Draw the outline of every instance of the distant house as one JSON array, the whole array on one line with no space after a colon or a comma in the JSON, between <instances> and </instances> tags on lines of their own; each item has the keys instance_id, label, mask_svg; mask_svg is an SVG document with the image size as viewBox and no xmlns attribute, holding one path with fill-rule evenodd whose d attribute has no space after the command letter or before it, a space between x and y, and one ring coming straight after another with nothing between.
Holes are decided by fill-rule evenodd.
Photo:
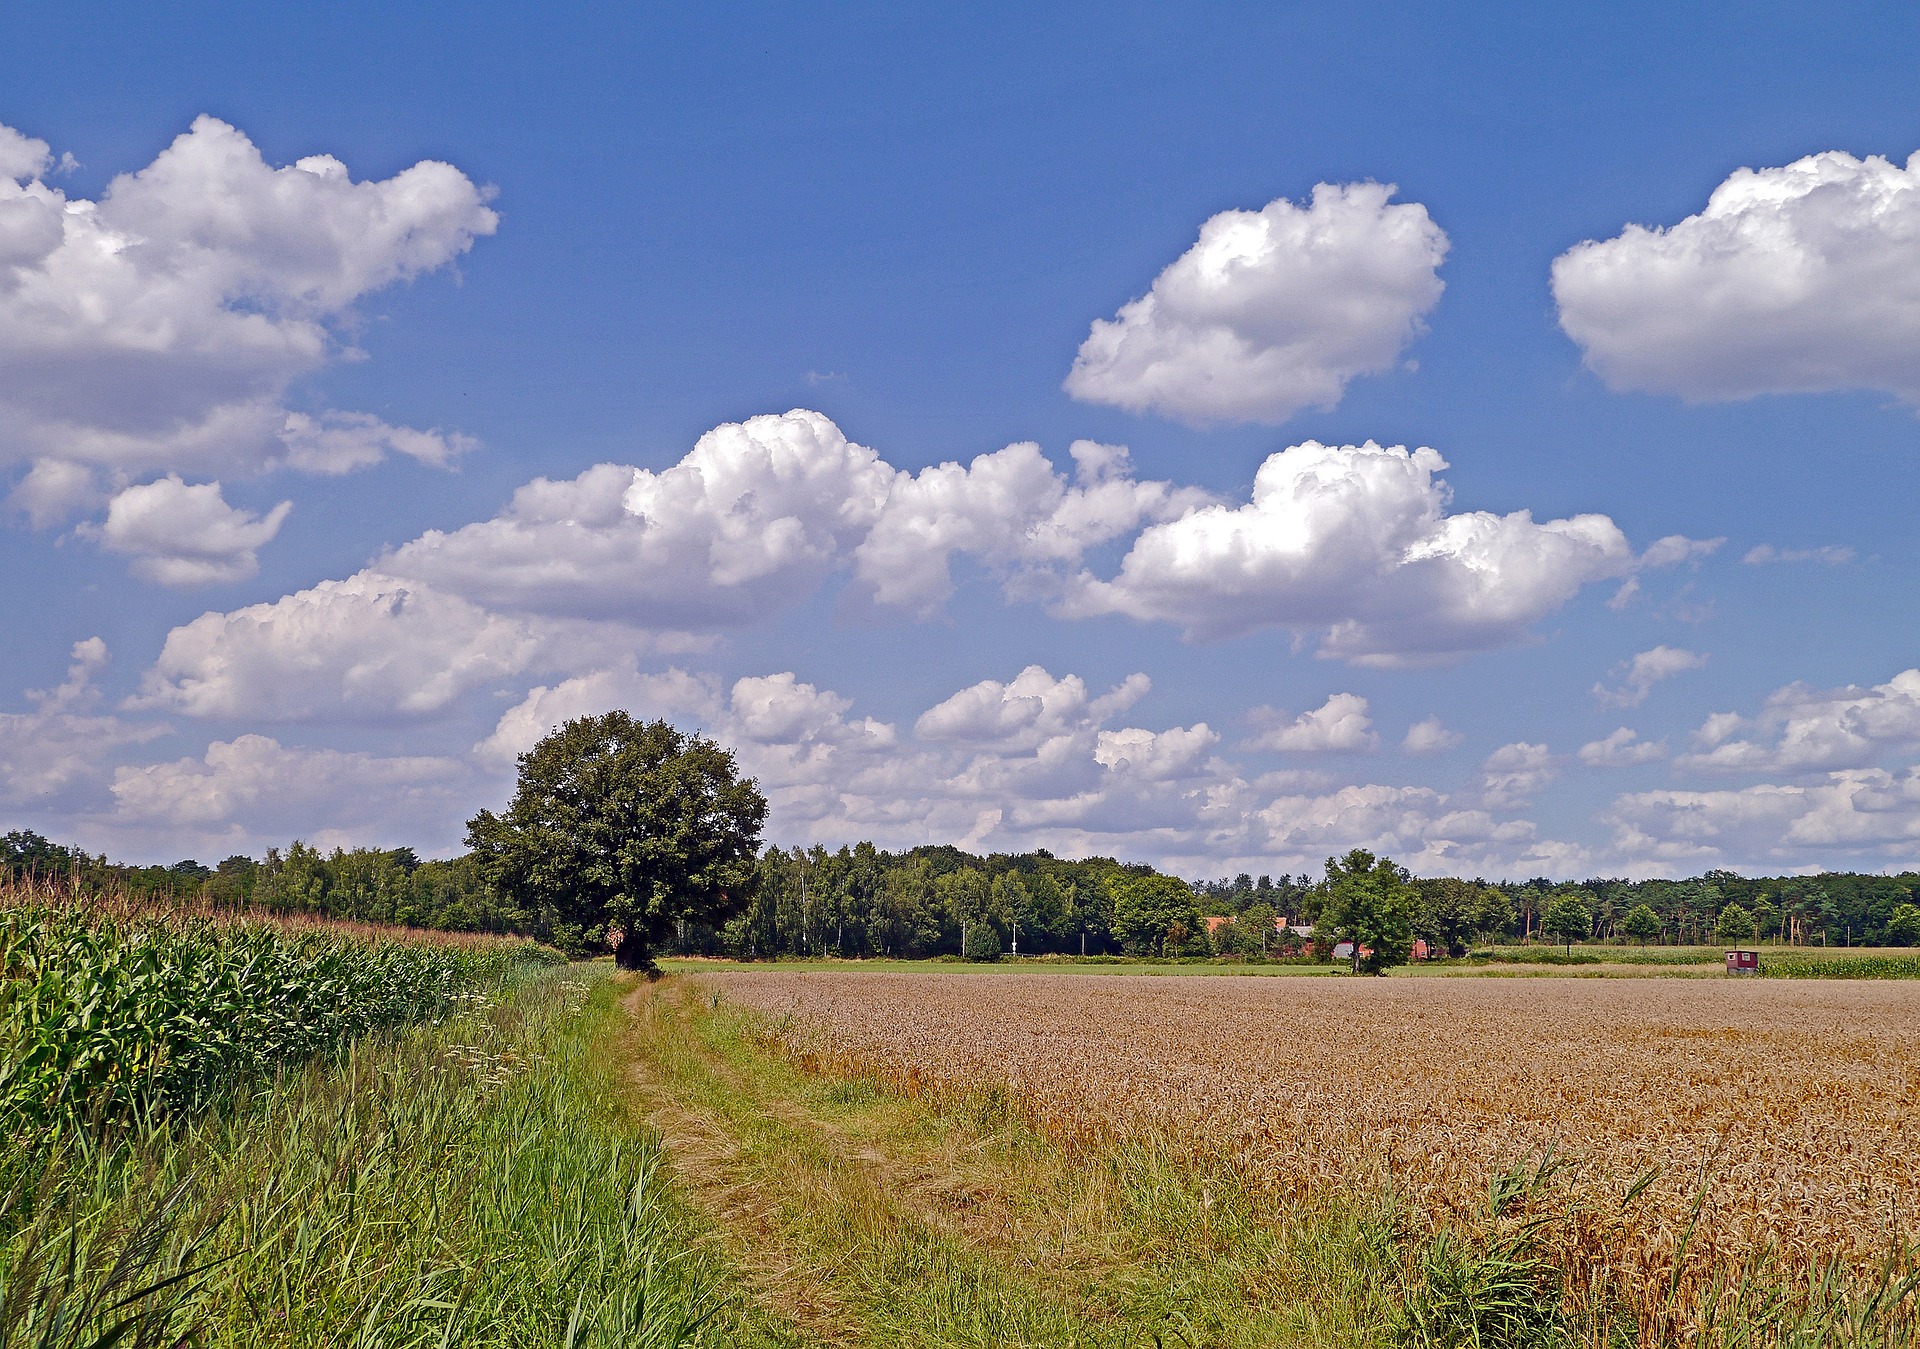
<instances>
[{"instance_id":1,"label":"distant house","mask_svg":"<svg viewBox=\"0 0 1920 1349\"><path fill-rule=\"evenodd\" d=\"M1300 938L1311 939L1312 924L1290 924L1285 916L1275 916L1274 925L1276 934L1283 934L1290 930ZM1202 919L1210 936L1223 925L1235 921L1230 916L1210 915Z\"/></svg>"},{"instance_id":2,"label":"distant house","mask_svg":"<svg viewBox=\"0 0 1920 1349\"><path fill-rule=\"evenodd\" d=\"M1410 959L1423 961L1434 958L1434 951L1425 940L1416 938L1411 945ZM1335 960L1352 960L1354 953L1354 944L1349 941L1341 941L1334 946L1331 957ZM1362 946L1359 953L1363 958L1372 955L1371 947Z\"/></svg>"}]
</instances>

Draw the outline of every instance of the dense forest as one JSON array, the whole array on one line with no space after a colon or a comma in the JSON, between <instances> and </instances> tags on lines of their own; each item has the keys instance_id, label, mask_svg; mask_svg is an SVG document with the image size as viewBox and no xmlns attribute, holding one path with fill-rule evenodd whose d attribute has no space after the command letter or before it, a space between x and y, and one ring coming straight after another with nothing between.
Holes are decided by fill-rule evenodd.
<instances>
[{"instance_id":1,"label":"dense forest","mask_svg":"<svg viewBox=\"0 0 1920 1349\"><path fill-rule=\"evenodd\" d=\"M971 932L973 949L1022 954L1282 954L1305 944L1294 928L1312 925L1325 892L1323 880L1305 874L1176 882L1146 867L1103 858L1069 861L1046 853L974 855L946 845L890 853L863 842L853 848L765 849L755 894L745 911L721 929L682 929L673 944L678 954L920 957L960 953ZM1415 879L1414 933L1439 952L1461 953L1478 943L1533 939L1705 943L1730 940L1835 945L1920 945L1920 873L1743 877L1727 870L1683 880L1591 879L1579 882ZM420 860L411 849L322 851L298 842L257 859L234 855L211 867L189 860L162 867L117 864L23 831L0 836L0 875L73 876L132 895L440 929L519 933L585 951L599 935L558 929L549 915L525 912L490 891L469 859Z\"/></svg>"}]
</instances>

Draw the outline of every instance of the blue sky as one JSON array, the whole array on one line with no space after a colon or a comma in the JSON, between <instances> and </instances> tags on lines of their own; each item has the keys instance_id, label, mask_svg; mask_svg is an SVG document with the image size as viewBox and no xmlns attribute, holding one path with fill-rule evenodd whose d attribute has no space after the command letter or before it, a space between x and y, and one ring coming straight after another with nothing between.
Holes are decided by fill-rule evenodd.
<instances>
[{"instance_id":1,"label":"blue sky","mask_svg":"<svg viewBox=\"0 0 1920 1349\"><path fill-rule=\"evenodd\" d=\"M457 850L464 818L510 791L512 754L555 720L620 704L715 733L770 788L773 838L1116 853L1197 874L1300 869L1362 844L1432 872L1523 876L1907 866L1920 862L1920 709L1911 510L1920 482L1920 104L1920 19L1908 7L1425 7L710 7L660 14L474 6L437 10L14 6L0 149L0 558L9 580L0 657L0 821L141 859L211 858L292 838ZM1264 463L1271 511L1248 507Z\"/></svg>"}]
</instances>

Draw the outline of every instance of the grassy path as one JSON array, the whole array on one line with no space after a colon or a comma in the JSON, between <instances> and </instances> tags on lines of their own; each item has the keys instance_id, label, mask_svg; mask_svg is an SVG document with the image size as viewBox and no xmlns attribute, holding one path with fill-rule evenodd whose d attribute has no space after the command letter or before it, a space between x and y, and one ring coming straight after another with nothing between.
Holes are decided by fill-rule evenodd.
<instances>
[{"instance_id":1,"label":"grassy path","mask_svg":"<svg viewBox=\"0 0 1920 1349\"><path fill-rule=\"evenodd\" d=\"M679 1190L707 1215L732 1264L743 1270L757 1300L803 1344L888 1346L1381 1344L1396 1315L1393 1290L1369 1272L1399 1265L1378 1255L1393 1233L1391 1215L1360 1211L1315 1217L1260 1201L1231 1178L1144 1146L1079 1157L1036 1135L990 1098L948 1107L882 1093L858 1081L806 1076L758 1040L763 1025L687 980L668 980L634 994L638 1083L654 1125L661 1129Z\"/></svg>"},{"instance_id":2,"label":"grassy path","mask_svg":"<svg viewBox=\"0 0 1920 1349\"><path fill-rule=\"evenodd\" d=\"M633 1024L624 1007L630 984L602 965L519 978L437 1023L363 1040L339 1056L314 1061L227 1109L53 1152L43 1172L0 1190L0 1346L106 1345L121 1322L121 1349L190 1343L209 1349L712 1349L790 1342L765 1325L731 1269L705 1246L702 1221L672 1194L658 1136L638 1111L627 1069Z\"/></svg>"}]
</instances>

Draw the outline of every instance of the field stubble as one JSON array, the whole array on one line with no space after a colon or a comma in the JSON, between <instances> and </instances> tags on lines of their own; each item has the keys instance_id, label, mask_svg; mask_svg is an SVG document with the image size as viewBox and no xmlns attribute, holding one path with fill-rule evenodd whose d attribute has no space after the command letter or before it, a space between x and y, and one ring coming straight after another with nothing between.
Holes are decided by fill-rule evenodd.
<instances>
[{"instance_id":1,"label":"field stubble","mask_svg":"<svg viewBox=\"0 0 1920 1349\"><path fill-rule=\"evenodd\" d=\"M1912 1142L1920 1087L1920 986L1891 983L1623 980L1184 980L1001 974L964 978L747 971L708 976L732 1000L770 1016L788 1052L807 1066L871 1077L911 1094L999 1093L1049 1134L1073 1146L1148 1134L1211 1157L1226 1157L1258 1187L1303 1202L1390 1186L1434 1225L1472 1226L1500 1177L1550 1155L1562 1164L1533 1202L1564 1216L1550 1231L1573 1295L1623 1299L1649 1321L1660 1307L1711 1305L1717 1280L1813 1281L1839 1266L1870 1273L1913 1233L1920 1157Z\"/></svg>"}]
</instances>

